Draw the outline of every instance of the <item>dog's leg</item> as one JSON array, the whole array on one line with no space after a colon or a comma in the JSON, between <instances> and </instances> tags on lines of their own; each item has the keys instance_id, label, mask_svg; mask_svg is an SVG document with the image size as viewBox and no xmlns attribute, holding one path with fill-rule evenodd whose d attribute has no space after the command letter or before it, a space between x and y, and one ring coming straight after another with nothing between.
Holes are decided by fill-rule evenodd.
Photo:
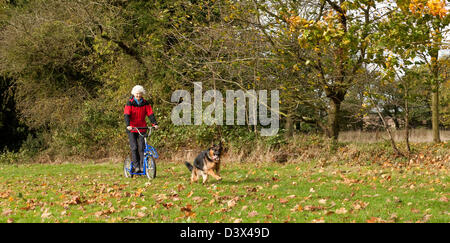
<instances>
[{"instance_id":1,"label":"dog's leg","mask_svg":"<svg viewBox=\"0 0 450 243\"><path fill-rule=\"evenodd\" d=\"M192 183L196 182L198 179L197 169L196 171L195 167L192 171L191 176L191 181L190 179L191 183Z\"/></svg>"},{"instance_id":2,"label":"dog's leg","mask_svg":"<svg viewBox=\"0 0 450 243\"><path fill-rule=\"evenodd\" d=\"M205 184L208 178L208 174L203 171L201 171L201 174L203 178L203 182L201 183Z\"/></svg>"},{"instance_id":3,"label":"dog's leg","mask_svg":"<svg viewBox=\"0 0 450 243\"><path fill-rule=\"evenodd\" d=\"M215 166L215 171L218 176L220 177L219 170L220 172L220 163L217 163L216 168Z\"/></svg>"},{"instance_id":4,"label":"dog's leg","mask_svg":"<svg viewBox=\"0 0 450 243\"><path fill-rule=\"evenodd\" d=\"M215 178L215 179L220 181L222 179L219 175L215 173L213 169L209 169L207 172L207 173Z\"/></svg>"}]
</instances>

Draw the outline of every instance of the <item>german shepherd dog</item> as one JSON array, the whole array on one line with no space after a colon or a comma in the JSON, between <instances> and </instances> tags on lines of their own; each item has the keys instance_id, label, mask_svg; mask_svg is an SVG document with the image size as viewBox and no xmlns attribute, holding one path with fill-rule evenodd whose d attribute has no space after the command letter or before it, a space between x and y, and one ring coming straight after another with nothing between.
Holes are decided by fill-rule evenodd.
<instances>
[{"instance_id":1,"label":"german shepherd dog","mask_svg":"<svg viewBox=\"0 0 450 243\"><path fill-rule=\"evenodd\" d=\"M220 165L220 157L222 153L223 148L222 147L222 142L220 142L219 145L214 145L206 150L200 152L198 156L194 159L193 165L186 161L185 164L191 173L191 177L190 179L191 183L196 182L201 175L203 179L203 184L205 184L207 180L209 175L213 176L215 179L220 181L223 178L219 175Z\"/></svg>"}]
</instances>

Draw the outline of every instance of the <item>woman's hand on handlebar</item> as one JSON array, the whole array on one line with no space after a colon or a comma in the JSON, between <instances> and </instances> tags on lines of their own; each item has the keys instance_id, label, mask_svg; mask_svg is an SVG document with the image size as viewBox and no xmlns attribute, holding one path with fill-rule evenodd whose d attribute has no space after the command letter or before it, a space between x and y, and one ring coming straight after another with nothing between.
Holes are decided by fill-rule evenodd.
<instances>
[{"instance_id":1,"label":"woman's hand on handlebar","mask_svg":"<svg viewBox=\"0 0 450 243\"><path fill-rule=\"evenodd\" d=\"M137 128L131 126L127 126L127 130L131 131L132 130ZM160 127L158 125L154 125L153 128L157 129Z\"/></svg>"}]
</instances>

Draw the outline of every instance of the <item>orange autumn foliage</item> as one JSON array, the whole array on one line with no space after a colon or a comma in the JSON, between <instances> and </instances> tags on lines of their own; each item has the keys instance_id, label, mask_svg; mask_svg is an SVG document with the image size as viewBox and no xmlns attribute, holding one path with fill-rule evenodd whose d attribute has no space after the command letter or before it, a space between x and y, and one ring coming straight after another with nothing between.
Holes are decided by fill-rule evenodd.
<instances>
[{"instance_id":1,"label":"orange autumn foliage","mask_svg":"<svg viewBox=\"0 0 450 243\"><path fill-rule=\"evenodd\" d=\"M434 16L439 16L439 18L443 18L447 15L448 10L445 8L446 4L445 0L430 0L426 1L422 0L412 0L409 5L409 7L410 11L414 14L418 13L421 14L426 14L428 13Z\"/></svg>"}]
</instances>

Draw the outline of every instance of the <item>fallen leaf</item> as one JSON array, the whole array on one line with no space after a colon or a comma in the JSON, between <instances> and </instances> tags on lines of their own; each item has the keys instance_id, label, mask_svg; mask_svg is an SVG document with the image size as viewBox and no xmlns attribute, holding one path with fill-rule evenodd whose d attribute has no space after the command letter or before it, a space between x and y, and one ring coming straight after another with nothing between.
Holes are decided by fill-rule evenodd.
<instances>
[{"instance_id":1,"label":"fallen leaf","mask_svg":"<svg viewBox=\"0 0 450 243\"><path fill-rule=\"evenodd\" d=\"M204 199L202 197L196 196L197 197L193 197L192 200L197 203L201 203Z\"/></svg>"},{"instance_id":2,"label":"fallen leaf","mask_svg":"<svg viewBox=\"0 0 450 243\"><path fill-rule=\"evenodd\" d=\"M192 211L192 205L188 204L184 207L181 207L180 210L182 212L184 212L186 218L187 217L195 217L196 214Z\"/></svg>"},{"instance_id":3,"label":"fallen leaf","mask_svg":"<svg viewBox=\"0 0 450 243\"><path fill-rule=\"evenodd\" d=\"M398 215L395 213L393 213L390 217L390 219L394 222L396 222L398 218Z\"/></svg>"},{"instance_id":4,"label":"fallen leaf","mask_svg":"<svg viewBox=\"0 0 450 243\"><path fill-rule=\"evenodd\" d=\"M248 213L248 217L254 217L258 215L258 212L256 211L252 211Z\"/></svg>"},{"instance_id":5,"label":"fallen leaf","mask_svg":"<svg viewBox=\"0 0 450 243\"><path fill-rule=\"evenodd\" d=\"M448 202L448 198L445 196L441 196L443 197L439 198L439 201L442 202Z\"/></svg>"},{"instance_id":6,"label":"fallen leaf","mask_svg":"<svg viewBox=\"0 0 450 243\"><path fill-rule=\"evenodd\" d=\"M74 205L81 204L82 202L81 198L78 196L73 196L70 200L65 203L69 205Z\"/></svg>"},{"instance_id":7,"label":"fallen leaf","mask_svg":"<svg viewBox=\"0 0 450 243\"><path fill-rule=\"evenodd\" d=\"M52 215L51 212L48 212L49 209L47 207L42 214L41 217L41 218L45 219L43 218L48 218Z\"/></svg>"},{"instance_id":8,"label":"fallen leaf","mask_svg":"<svg viewBox=\"0 0 450 243\"><path fill-rule=\"evenodd\" d=\"M142 188L137 188L139 189L135 192L135 196L138 197L142 197L143 195L143 193L144 189Z\"/></svg>"},{"instance_id":9,"label":"fallen leaf","mask_svg":"<svg viewBox=\"0 0 450 243\"><path fill-rule=\"evenodd\" d=\"M319 202L318 203L323 205L326 204L327 200L325 199L321 199L317 201Z\"/></svg>"},{"instance_id":10,"label":"fallen leaf","mask_svg":"<svg viewBox=\"0 0 450 243\"><path fill-rule=\"evenodd\" d=\"M338 209L334 212L337 214L346 214L348 212L345 208L341 208L339 209Z\"/></svg>"},{"instance_id":11,"label":"fallen leaf","mask_svg":"<svg viewBox=\"0 0 450 243\"><path fill-rule=\"evenodd\" d=\"M366 202L358 201L353 204L353 209L358 210L366 208L369 204L370 203Z\"/></svg>"},{"instance_id":12,"label":"fallen leaf","mask_svg":"<svg viewBox=\"0 0 450 243\"><path fill-rule=\"evenodd\" d=\"M325 223L325 221L323 217L319 218L321 219L316 219L312 220L312 223Z\"/></svg>"},{"instance_id":13,"label":"fallen leaf","mask_svg":"<svg viewBox=\"0 0 450 243\"><path fill-rule=\"evenodd\" d=\"M94 216L99 217L103 215L103 211L98 211L94 213Z\"/></svg>"},{"instance_id":14,"label":"fallen leaf","mask_svg":"<svg viewBox=\"0 0 450 243\"><path fill-rule=\"evenodd\" d=\"M146 214L140 211L140 212L137 213L137 217L140 218L142 218L146 216Z\"/></svg>"},{"instance_id":15,"label":"fallen leaf","mask_svg":"<svg viewBox=\"0 0 450 243\"><path fill-rule=\"evenodd\" d=\"M279 201L281 204L284 204L288 202L288 200L284 198L280 198Z\"/></svg>"},{"instance_id":16,"label":"fallen leaf","mask_svg":"<svg viewBox=\"0 0 450 243\"><path fill-rule=\"evenodd\" d=\"M2 216L7 216L11 214L12 214L13 211L11 209L7 208L8 209L4 209L2 213Z\"/></svg>"},{"instance_id":17,"label":"fallen leaf","mask_svg":"<svg viewBox=\"0 0 450 243\"><path fill-rule=\"evenodd\" d=\"M10 194L10 192L8 191L4 191L6 192L0 192L0 198L3 199L9 198Z\"/></svg>"},{"instance_id":18,"label":"fallen leaf","mask_svg":"<svg viewBox=\"0 0 450 243\"><path fill-rule=\"evenodd\" d=\"M179 184L178 183L177 188L179 192L185 189L185 186L183 184Z\"/></svg>"},{"instance_id":19,"label":"fallen leaf","mask_svg":"<svg viewBox=\"0 0 450 243\"><path fill-rule=\"evenodd\" d=\"M242 223L243 220L240 218L236 219L232 222L235 223Z\"/></svg>"},{"instance_id":20,"label":"fallen leaf","mask_svg":"<svg viewBox=\"0 0 450 243\"><path fill-rule=\"evenodd\" d=\"M292 212L302 212L303 211L303 207L300 205L298 204L294 206L295 207L290 210Z\"/></svg>"},{"instance_id":21,"label":"fallen leaf","mask_svg":"<svg viewBox=\"0 0 450 243\"><path fill-rule=\"evenodd\" d=\"M173 206L173 203L169 202L170 203L162 203L163 206L167 209L168 209Z\"/></svg>"},{"instance_id":22,"label":"fallen leaf","mask_svg":"<svg viewBox=\"0 0 450 243\"><path fill-rule=\"evenodd\" d=\"M302 208L306 211L315 211L322 210L325 208L321 206L315 206L307 205Z\"/></svg>"},{"instance_id":23,"label":"fallen leaf","mask_svg":"<svg viewBox=\"0 0 450 243\"><path fill-rule=\"evenodd\" d=\"M236 204L237 203L233 200L231 200L227 202L227 206L230 208L235 206Z\"/></svg>"},{"instance_id":24,"label":"fallen leaf","mask_svg":"<svg viewBox=\"0 0 450 243\"><path fill-rule=\"evenodd\" d=\"M411 208L411 212L414 213L420 213L420 210L419 209Z\"/></svg>"},{"instance_id":25,"label":"fallen leaf","mask_svg":"<svg viewBox=\"0 0 450 243\"><path fill-rule=\"evenodd\" d=\"M376 217L372 217L369 219L365 221L368 223L377 223L382 222L381 218Z\"/></svg>"},{"instance_id":26,"label":"fallen leaf","mask_svg":"<svg viewBox=\"0 0 450 243\"><path fill-rule=\"evenodd\" d=\"M428 221L429 221L429 219L433 216L431 214L428 214L424 215L424 216L422 220L423 223L424 221L424 223Z\"/></svg>"},{"instance_id":27,"label":"fallen leaf","mask_svg":"<svg viewBox=\"0 0 450 243\"><path fill-rule=\"evenodd\" d=\"M184 207L182 207L179 209L183 212L190 212L192 209L192 205L188 204Z\"/></svg>"}]
</instances>

